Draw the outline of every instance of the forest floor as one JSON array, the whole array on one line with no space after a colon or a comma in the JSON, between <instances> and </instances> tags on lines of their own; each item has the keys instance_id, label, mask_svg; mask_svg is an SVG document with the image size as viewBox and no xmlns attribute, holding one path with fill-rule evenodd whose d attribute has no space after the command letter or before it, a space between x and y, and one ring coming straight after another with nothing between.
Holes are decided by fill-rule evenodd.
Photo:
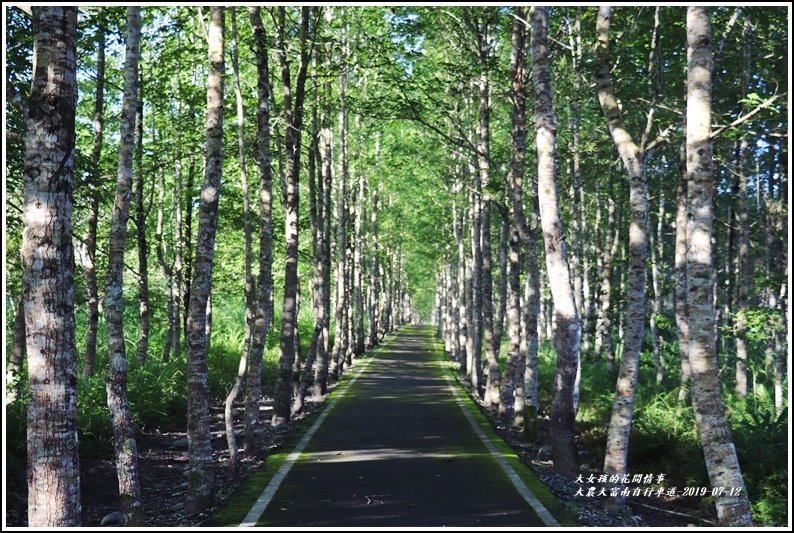
<instances>
[{"instance_id":1,"label":"forest floor","mask_svg":"<svg viewBox=\"0 0 794 533\"><path fill-rule=\"evenodd\" d=\"M523 463L533 470L543 481L549 489L576 517L579 526L621 527L714 527L714 522L704 516L700 510L693 507L693 498L658 496L642 497L631 497L627 499L627 510L619 517L604 510L600 498L576 495L581 487L586 494L588 486L598 484L576 483L567 478L554 473L551 452L549 422L548 416L539 417L538 437L537 442L529 442L521 431L512 427L492 409L486 407L483 401L473 395L470 383L458 381L468 391L471 400L478 405L483 415L487 417L493 429L515 452ZM603 473L600 469L600 455L596 457L591 450L579 447L580 470L584 479L591 475L597 477Z\"/></svg>"},{"instance_id":2,"label":"forest floor","mask_svg":"<svg viewBox=\"0 0 794 533\"><path fill-rule=\"evenodd\" d=\"M136 437L139 455L138 464L146 526L176 527L197 525L223 504L240 484L262 467L264 461L253 461L242 458L237 481L231 476L228 467L228 453L222 405L211 408L212 442L215 468L216 506L195 516L186 514L184 504L187 487L187 438L185 432L140 431ZM109 444L99 447L93 447L90 455L81 457L82 526L100 526L106 517L106 525L118 525L118 485L112 448ZM278 447L291 429L286 426L273 428L267 415L272 414L272 399L267 399L262 406L265 416L265 445L269 451ZM6 522L8 526L27 526L26 496L19 494L7 499ZM235 408L235 424L238 447L242 447L242 419L243 405ZM306 401L304 412L293 419L300 420L320 408L322 404Z\"/></svg>"},{"instance_id":3,"label":"forest floor","mask_svg":"<svg viewBox=\"0 0 794 533\"><path fill-rule=\"evenodd\" d=\"M228 452L225 435L222 406L216 406L211 411L213 446L215 458L216 506L198 515L187 515L184 506L187 483L186 472L188 461L186 436L184 432L143 431L138 434L139 466L142 483L142 503L145 510L147 526L172 527L199 525L216 511L251 474L261 469L264 462L242 460L238 479L233 479L228 470ZM578 526L637 527L711 526L698 512L679 500L662 498L629 498L629 511L620 517L611 516L602 509L598 498L576 496L580 485L553 473L548 442L547 420L541 420L538 444L526 442L522 433L513 429L495 414L484 407L481 402L475 401L489 420L494 431L513 448L522 462L532 469L570 513L575 515ZM81 471L83 526L99 526L106 517L113 526L113 514L117 512L118 488L112 451L108 445L107 450L99 449L89 457L82 457ZM266 423L266 444L269 454L285 440L294 441L294 436L289 433L295 424L274 428L270 424L268 415L272 412L272 399L263 404ZM6 523L10 526L26 525L25 496L20 494L6 500ZM322 408L325 404L308 401L301 419ZM582 470L585 477L592 473L597 476L600 472L584 462ZM235 419L241 419L242 407L235 409ZM341 435L353 430L351 425ZM237 420L238 432L243 425ZM435 419L432 425L439 425L439 420ZM240 434L237 445L243 441Z\"/></svg>"}]
</instances>

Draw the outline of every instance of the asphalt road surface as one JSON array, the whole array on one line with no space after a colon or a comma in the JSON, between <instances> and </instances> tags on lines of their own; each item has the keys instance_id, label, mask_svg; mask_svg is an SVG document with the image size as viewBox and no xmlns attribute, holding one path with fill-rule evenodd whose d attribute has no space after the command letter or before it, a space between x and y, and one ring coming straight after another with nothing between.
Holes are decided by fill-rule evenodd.
<instances>
[{"instance_id":1,"label":"asphalt road surface","mask_svg":"<svg viewBox=\"0 0 794 533\"><path fill-rule=\"evenodd\" d=\"M257 526L346 526L350 527L429 526L544 526L543 522L524 499L477 435L464 415L438 365L431 346L432 328L405 328L375 355L373 360L317 431L274 495L258 522Z\"/></svg>"}]
</instances>

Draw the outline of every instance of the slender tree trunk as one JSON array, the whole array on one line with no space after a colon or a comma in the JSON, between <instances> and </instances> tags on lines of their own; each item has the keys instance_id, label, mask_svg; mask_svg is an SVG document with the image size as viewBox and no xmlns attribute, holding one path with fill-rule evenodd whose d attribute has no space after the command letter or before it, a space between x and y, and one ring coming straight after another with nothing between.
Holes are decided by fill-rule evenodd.
<instances>
[{"instance_id":1,"label":"slender tree trunk","mask_svg":"<svg viewBox=\"0 0 794 533\"><path fill-rule=\"evenodd\" d=\"M347 115L346 104L347 72L343 66L340 82L339 133L339 159L341 170L338 174L336 212L337 228L336 251L336 297L335 320L335 339L330 369L331 379L335 381L339 379L349 341L347 334L348 327L347 320L347 306L348 308L345 268L347 244L346 226L347 222L346 203L348 175L347 158ZM330 157L330 148L326 143L327 157Z\"/></svg>"},{"instance_id":2,"label":"slender tree trunk","mask_svg":"<svg viewBox=\"0 0 794 533\"><path fill-rule=\"evenodd\" d=\"M215 5L212 9L208 37L208 49L209 69L207 97L205 175L199 206L199 224L196 241L196 246L187 330L188 376L188 416L189 472L186 511L191 514L202 511L212 505L214 497L214 478L209 417L209 390L208 385L206 324L208 320L206 309L210 295L217 225L217 209L221 191L224 83L224 8Z\"/></svg>"},{"instance_id":3,"label":"slender tree trunk","mask_svg":"<svg viewBox=\"0 0 794 533\"><path fill-rule=\"evenodd\" d=\"M505 325L505 319L507 311L508 271L508 264L510 229L510 222L505 209L501 206L505 211L504 216L500 222L499 241L499 281L498 290L499 290L494 327L494 350L498 359Z\"/></svg>"},{"instance_id":4,"label":"slender tree trunk","mask_svg":"<svg viewBox=\"0 0 794 533\"><path fill-rule=\"evenodd\" d=\"M534 440L536 436L536 425L538 406L538 335L537 319L539 310L539 274L537 264L536 237L537 221L537 192L533 183L533 199L530 224L526 219L523 208L523 186L528 128L525 115L529 76L526 66L530 48L525 22L528 18L528 7L516 7L512 31L511 69L513 106L511 140L511 165L507 180L510 203L509 212L513 228L522 241L526 275L523 303L513 303L519 308L522 334L519 343L520 354L516 371L517 388L514 403L514 427L524 427L528 439ZM516 283L511 272L511 285Z\"/></svg>"},{"instance_id":5,"label":"slender tree trunk","mask_svg":"<svg viewBox=\"0 0 794 533\"><path fill-rule=\"evenodd\" d=\"M6 371L6 405L13 404L18 399L21 383L20 376L26 352L26 340L24 298L20 297L14 313L13 337L11 354L8 360Z\"/></svg>"},{"instance_id":6,"label":"slender tree trunk","mask_svg":"<svg viewBox=\"0 0 794 533\"><path fill-rule=\"evenodd\" d=\"M231 54L233 68L238 130L238 145L240 172L240 178L243 206L245 262L244 266L245 278L244 296L245 304L245 319L243 348L236 378L232 388L226 398L224 414L226 435L229 452L229 466L231 477L236 478L238 474L238 448L234 428L234 419L233 404L239 395L243 385L251 351L252 340L257 311L255 286L252 267L253 259L253 244L245 138L245 124L244 103L240 83L237 24L236 19L236 9L232 6L231 11L232 49Z\"/></svg>"},{"instance_id":7,"label":"slender tree trunk","mask_svg":"<svg viewBox=\"0 0 794 533\"><path fill-rule=\"evenodd\" d=\"M186 206L184 230L184 245L183 250L185 262L183 288L182 303L184 307L183 315L184 319L183 329L185 333L185 340L187 344L187 324L190 308L190 297L192 281L193 267L193 207L195 172L195 157L191 155L189 159L188 170L188 178L186 186Z\"/></svg>"},{"instance_id":8,"label":"slender tree trunk","mask_svg":"<svg viewBox=\"0 0 794 533\"><path fill-rule=\"evenodd\" d=\"M136 351L139 364L144 364L148 353L150 318L148 286L148 243L146 237L146 225L144 205L144 176L142 164L143 116L143 98L142 94L143 78L141 74L139 80L136 115L136 143L135 153L137 176L135 180L135 216L136 234L139 269L138 289L139 311L139 332Z\"/></svg>"},{"instance_id":9,"label":"slender tree trunk","mask_svg":"<svg viewBox=\"0 0 794 533\"><path fill-rule=\"evenodd\" d=\"M91 193L87 218L88 232L86 241L86 264L84 270L86 280L87 300L86 312L87 316L86 349L83 370L84 375L89 376L93 374L96 356L99 313L99 300L96 267L97 233L99 214L99 193L98 188L101 178L101 156L103 141L104 113L105 57L106 35L105 25L101 22L98 29L97 38L96 91L94 113L94 139L91 157L91 182L89 186Z\"/></svg>"},{"instance_id":10,"label":"slender tree trunk","mask_svg":"<svg viewBox=\"0 0 794 533\"><path fill-rule=\"evenodd\" d=\"M481 179L479 174L472 165L470 172L474 180L474 186L472 192L471 224L472 260L472 286L471 329L472 343L469 366L472 389L481 399L483 394L481 389L482 379L482 366L481 362L482 344L482 319L483 313L482 290L482 265L483 261L481 245Z\"/></svg>"},{"instance_id":11,"label":"slender tree trunk","mask_svg":"<svg viewBox=\"0 0 794 533\"><path fill-rule=\"evenodd\" d=\"M675 288L675 309L679 343L679 351L681 362L681 383L678 398L679 402L684 402L688 397L690 385L691 369L689 355L689 338L687 292L687 262L686 258L687 236L687 206L688 186L687 182L688 176L684 142L682 146L678 185L676 195L676 227L675 260L676 283Z\"/></svg>"},{"instance_id":12,"label":"slender tree trunk","mask_svg":"<svg viewBox=\"0 0 794 533\"><path fill-rule=\"evenodd\" d=\"M184 257L182 227L182 204L183 200L182 181L182 161L178 158L175 165L175 188L173 194L173 198L175 214L175 255L173 271L173 299L174 310L173 315L172 350L173 356L178 358L181 354L182 326L182 313L183 305L182 301L184 278Z\"/></svg>"},{"instance_id":13,"label":"slender tree trunk","mask_svg":"<svg viewBox=\"0 0 794 533\"><path fill-rule=\"evenodd\" d=\"M331 129L325 125L320 133L319 146L319 163L321 190L319 201L321 214L320 218L321 246L321 261L322 307L321 336L318 342L317 351L317 363L315 369L313 396L318 399L327 394L329 355L330 291L331 287L330 270L331 213L332 161L332 136ZM325 112L324 117L324 122L330 114Z\"/></svg>"},{"instance_id":14,"label":"slender tree trunk","mask_svg":"<svg viewBox=\"0 0 794 533\"><path fill-rule=\"evenodd\" d=\"M259 7L249 7L249 16L254 37L257 68L257 117L256 158L260 173L259 272L256 287L256 313L250 351L247 361L246 377L245 422L245 454L250 457L260 457L264 455L263 437L263 422L259 407L261 392L262 359L267 338L267 334L271 319L272 267L272 165L270 146L270 87L267 45Z\"/></svg>"},{"instance_id":15,"label":"slender tree trunk","mask_svg":"<svg viewBox=\"0 0 794 533\"><path fill-rule=\"evenodd\" d=\"M164 216L165 192L165 177L164 172L161 168L159 172L158 188L159 192L157 218L155 237L156 245L156 259L166 284L167 312L167 330L163 344L162 361L167 362L170 358L171 351L174 344L174 335L178 319L175 316L175 308L174 299L175 293L173 285L173 271L166 259L166 255L165 244L163 236Z\"/></svg>"},{"instance_id":16,"label":"slender tree trunk","mask_svg":"<svg viewBox=\"0 0 794 533\"><path fill-rule=\"evenodd\" d=\"M748 359L747 338L747 316L749 290L752 284L750 269L748 203L747 179L744 169L744 155L748 149L748 141L743 137L735 141L736 178L739 182L737 216L739 238L737 259L738 269L736 281L737 293L734 328L736 352L736 395L743 400L747 395L747 363ZM750 71L750 20L745 17L742 35L744 62L743 63L742 90L742 97L746 98L749 87ZM743 114L747 113L747 106L743 106Z\"/></svg>"},{"instance_id":17,"label":"slender tree trunk","mask_svg":"<svg viewBox=\"0 0 794 533\"><path fill-rule=\"evenodd\" d=\"M596 79L600 103L608 124L614 142L629 176L630 186L629 266L625 323L627 329L608 434L604 467L604 474L622 476L627 473L629 443L634 411L635 394L639 372L640 352L644 335L647 244L647 185L644 166L644 154L634 142L625 128L622 113L613 92L610 74L609 49L609 28L611 7L603 6L599 9L597 22ZM616 509L625 507L625 497L619 496L604 502L610 507Z\"/></svg>"},{"instance_id":18,"label":"slender tree trunk","mask_svg":"<svg viewBox=\"0 0 794 533\"><path fill-rule=\"evenodd\" d=\"M552 456L555 473L574 478L578 472L578 465L575 441L573 390L580 348L580 321L576 307L557 199L556 172L556 127L552 104L552 91L547 42L547 8L533 7L530 12L532 57L533 61L532 73L535 99L535 117L538 166L538 183L540 215L544 238L546 263L553 300L556 323L554 346L557 353L557 364L554 385L554 393L550 423L551 427Z\"/></svg>"},{"instance_id":19,"label":"slender tree trunk","mask_svg":"<svg viewBox=\"0 0 794 533\"><path fill-rule=\"evenodd\" d=\"M298 216L301 133L303 114L303 107L308 60L307 41L309 29L309 7L301 7L300 52L300 63L296 80L294 106L291 95L290 66L286 56L285 29L286 8L280 7L278 13L278 35L282 82L284 89L284 114L286 129L285 139L286 149L286 192L285 241L286 245L284 295L281 329L281 354L279 362L279 372L274 401L273 427L289 422L292 396L292 369L296 356L296 336L298 301L298 237L299 223Z\"/></svg>"},{"instance_id":20,"label":"slender tree trunk","mask_svg":"<svg viewBox=\"0 0 794 533\"><path fill-rule=\"evenodd\" d=\"M365 349L364 324L364 297L365 291L363 276L363 238L365 214L364 210L365 196L365 181L363 172L359 171L357 199L354 209L354 235L352 240L353 248L353 282L352 287L354 294L355 318L354 336L355 342L353 354L357 357L363 353ZM355 116L356 129L359 129L359 117Z\"/></svg>"},{"instance_id":21,"label":"slender tree trunk","mask_svg":"<svg viewBox=\"0 0 794 533\"><path fill-rule=\"evenodd\" d=\"M539 372L538 349L539 345L538 324L538 318L540 311L540 275L537 254L537 233L539 225L539 203L537 185L533 179L532 184L532 198L531 221L528 225L528 237L524 240L526 281L524 286L523 321L524 337L526 345L525 349L524 390L526 399L524 428L526 437L531 441L535 442L537 435L537 418L539 411L538 386L540 377Z\"/></svg>"},{"instance_id":22,"label":"slender tree trunk","mask_svg":"<svg viewBox=\"0 0 794 533\"><path fill-rule=\"evenodd\" d=\"M468 299L467 295L470 284L470 273L467 267L463 236L464 230L465 211L461 208L460 213L453 221L453 231L456 247L458 266L457 286L458 296L458 350L457 357L462 366L462 370L467 374L470 370L467 365L468 358L469 326ZM453 211L457 213L456 204L461 187L461 183L457 180L453 186Z\"/></svg>"},{"instance_id":23,"label":"slender tree trunk","mask_svg":"<svg viewBox=\"0 0 794 533\"><path fill-rule=\"evenodd\" d=\"M300 381L292 406L292 413L296 414L302 412L306 395L312 385L315 364L322 341L324 302L324 293L322 252L323 248L322 240L322 219L323 215L321 202L322 190L322 180L318 173L318 167L321 171L322 163L319 156L319 138L317 108L317 98L315 98L312 113L310 141L308 152L309 210L313 261L312 262L312 280L311 285L312 313L314 320L314 325L311 343L300 373ZM317 56L315 48L312 52L313 73L312 78L312 85L316 85Z\"/></svg>"},{"instance_id":24,"label":"slender tree trunk","mask_svg":"<svg viewBox=\"0 0 794 533\"><path fill-rule=\"evenodd\" d=\"M502 396L501 409L506 410L509 403L513 410L513 427L522 428L529 418L535 419L536 414L525 413L528 388L525 379L527 372L527 346L526 331L522 334L522 325L520 275L520 245L525 246L525 255L530 253L527 244L531 239L523 209L522 199L528 129L525 116L528 87L527 57L529 53L526 22L528 13L527 7L515 7L511 41L511 81L512 97L511 138L511 163L507 179L508 215L510 231L508 262L508 367L506 371L505 388L511 390ZM525 302L524 317L529 303ZM527 278L531 277L528 271Z\"/></svg>"},{"instance_id":25,"label":"slender tree trunk","mask_svg":"<svg viewBox=\"0 0 794 533\"><path fill-rule=\"evenodd\" d=\"M480 76L479 87L480 97L478 124L478 167L482 193L480 217L482 267L481 279L483 334L482 343L485 347L488 370L486 387L484 399L487 405L497 407L500 402L499 394L501 377L495 344L493 313L493 290L491 236L491 201L488 189L490 181L490 82L487 71L484 70L490 53L485 42L487 38L486 32L478 33L480 52L480 58L483 71Z\"/></svg>"},{"instance_id":26,"label":"slender tree trunk","mask_svg":"<svg viewBox=\"0 0 794 533\"><path fill-rule=\"evenodd\" d=\"M140 486L137 463L137 449L130 409L127 397L127 370L126 351L123 324L123 280L124 258L132 181L133 157L135 150L135 126L138 85L139 43L141 27L140 7L128 7L127 12L127 37L124 76L124 94L121 123L117 187L111 226L106 296L105 304L110 365L107 380L107 401L111 414L114 431L114 443L121 509L127 525L140 525L144 517L140 499Z\"/></svg>"},{"instance_id":27,"label":"slender tree trunk","mask_svg":"<svg viewBox=\"0 0 794 533\"><path fill-rule=\"evenodd\" d=\"M370 235L372 248L371 253L369 269L370 282L369 311L369 346L373 347L378 344L377 335L379 318L378 313L379 308L378 303L380 296L380 282L378 257L379 249L379 245L378 241L379 235L378 213L380 208L380 188L377 186L373 192L372 205L370 216ZM379 137L376 141L376 163L379 158Z\"/></svg>"},{"instance_id":28,"label":"slender tree trunk","mask_svg":"<svg viewBox=\"0 0 794 533\"><path fill-rule=\"evenodd\" d=\"M511 228L510 233L507 274L508 286L506 297L508 324L508 339L507 362L505 370L505 376L502 383L502 396L499 408L500 415L513 416L513 407L519 407L523 414L524 402L523 380L524 366L519 364L521 359L520 286L519 271L520 267L519 256L519 239L518 232L515 228ZM519 406L515 405L514 395L523 397Z\"/></svg>"},{"instance_id":29,"label":"slender tree trunk","mask_svg":"<svg viewBox=\"0 0 794 533\"><path fill-rule=\"evenodd\" d=\"M739 495L731 494L733 489L715 497L719 526L752 526L749 504L721 395L717 370L714 340L714 311L712 297L713 270L711 248L713 192L714 188L711 131L711 85L712 67L710 14L708 7L689 7L687 13L687 57L688 61L686 151L688 182L687 199L688 203L687 246L686 256L689 339L689 354L692 376L692 401L710 480L712 487L728 487L741 490Z\"/></svg>"},{"instance_id":30,"label":"slender tree trunk","mask_svg":"<svg viewBox=\"0 0 794 533\"><path fill-rule=\"evenodd\" d=\"M663 250L663 233L665 213L664 192L664 188L660 186L659 197L659 206L655 241L652 233L651 238L651 244L652 254L651 259L652 283L654 291L653 307L653 311L650 323L650 331L652 340L654 364L656 371L656 382L661 384L664 379L665 372L662 359L662 354L661 337L658 331L657 322L662 315L663 299L663 295L661 291L661 275L659 271L659 266L662 262L664 257Z\"/></svg>"},{"instance_id":31,"label":"slender tree trunk","mask_svg":"<svg viewBox=\"0 0 794 533\"><path fill-rule=\"evenodd\" d=\"M34 64L32 85L27 111L26 122L23 220L24 226L22 247L24 320L27 338L29 392L27 414L28 525L32 527L73 527L81 525L80 478L77 425L77 358L75 342L73 245L72 240L72 201L77 91L76 69L77 7L47 7L33 6L32 13Z\"/></svg>"},{"instance_id":32,"label":"slender tree trunk","mask_svg":"<svg viewBox=\"0 0 794 533\"><path fill-rule=\"evenodd\" d=\"M607 213L606 227L604 231L604 246L601 263L599 270L601 276L600 301L596 323L595 354L596 360L605 359L609 366L614 360L611 317L612 288L611 281L613 270L613 261L618 249L620 238L619 226L616 222L616 202L613 196L613 170L610 165L608 188ZM607 241L612 234L612 243Z\"/></svg>"}]
</instances>

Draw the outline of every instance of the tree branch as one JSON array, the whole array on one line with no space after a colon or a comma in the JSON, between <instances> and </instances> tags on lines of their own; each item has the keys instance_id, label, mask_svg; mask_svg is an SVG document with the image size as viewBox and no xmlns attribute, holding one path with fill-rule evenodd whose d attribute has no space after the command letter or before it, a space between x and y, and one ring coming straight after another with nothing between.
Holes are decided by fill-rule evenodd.
<instances>
[{"instance_id":1,"label":"tree branch","mask_svg":"<svg viewBox=\"0 0 794 533\"><path fill-rule=\"evenodd\" d=\"M725 131L733 128L747 121L764 109L772 105L772 104L789 93L785 92L772 97L771 97L757 106L757 107L745 115L738 118L731 123L712 132L708 139L711 140L715 138Z\"/></svg>"}]
</instances>

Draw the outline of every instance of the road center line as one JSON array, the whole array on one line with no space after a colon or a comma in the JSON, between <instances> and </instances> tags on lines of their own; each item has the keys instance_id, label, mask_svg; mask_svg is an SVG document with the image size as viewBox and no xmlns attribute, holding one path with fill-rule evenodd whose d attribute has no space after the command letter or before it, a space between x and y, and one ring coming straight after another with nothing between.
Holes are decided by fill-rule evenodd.
<instances>
[{"instance_id":1,"label":"road center line","mask_svg":"<svg viewBox=\"0 0 794 533\"><path fill-rule=\"evenodd\" d=\"M241 527L254 527L266 509L283 481L308 444L310 440L336 405L347 393L357 380L369 366L374 357L373 353L364 363L352 379L323 411L314 423L303 436L265 488L244 519L240 524Z\"/></svg>"}]
</instances>

